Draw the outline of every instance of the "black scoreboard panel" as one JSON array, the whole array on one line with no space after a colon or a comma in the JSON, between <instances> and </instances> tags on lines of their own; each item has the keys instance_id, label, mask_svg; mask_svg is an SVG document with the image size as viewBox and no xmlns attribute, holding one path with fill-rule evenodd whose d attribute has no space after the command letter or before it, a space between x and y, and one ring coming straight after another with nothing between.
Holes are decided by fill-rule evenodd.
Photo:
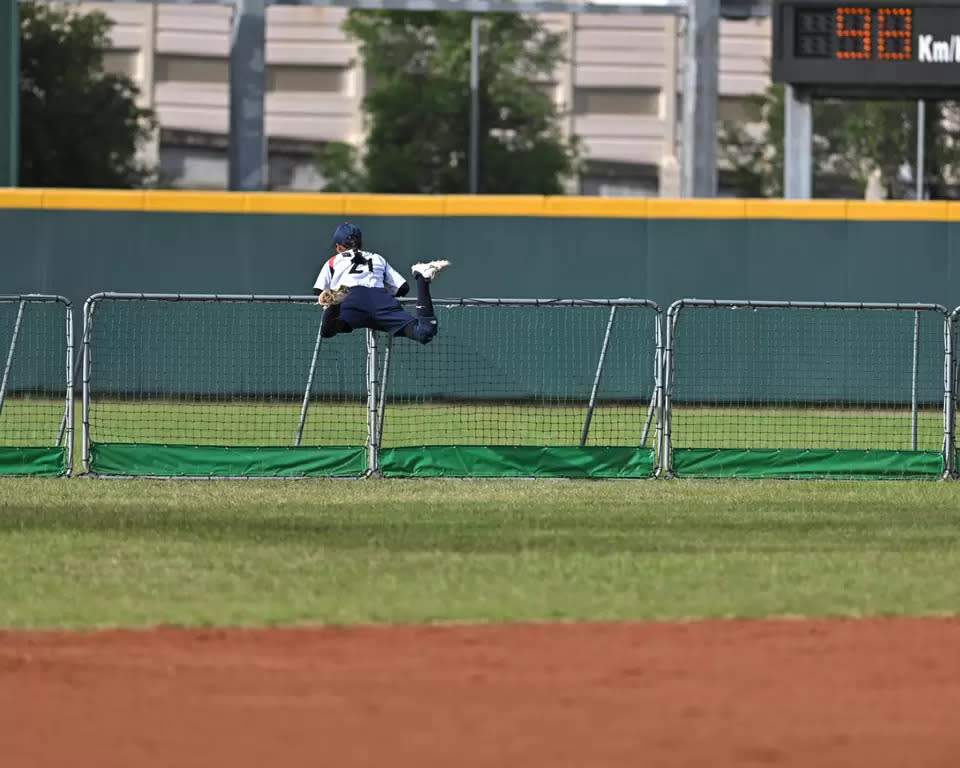
<instances>
[{"instance_id":1,"label":"black scoreboard panel","mask_svg":"<svg viewBox=\"0 0 960 768\"><path fill-rule=\"evenodd\" d=\"M861 3L842 3L819 0L775 0L773 19L773 79L807 87L813 90L841 92L846 89L868 91L898 91L905 98L933 95L960 98L960 0L925 0L918 2L879 0ZM903 89L915 89L910 94Z\"/></svg>"},{"instance_id":2,"label":"black scoreboard panel","mask_svg":"<svg viewBox=\"0 0 960 768\"><path fill-rule=\"evenodd\" d=\"M803 59L816 58L820 59L902 61L911 59L913 54L913 11L902 7L871 10L859 8L839 7L826 9L797 7L794 18L794 56Z\"/></svg>"}]
</instances>

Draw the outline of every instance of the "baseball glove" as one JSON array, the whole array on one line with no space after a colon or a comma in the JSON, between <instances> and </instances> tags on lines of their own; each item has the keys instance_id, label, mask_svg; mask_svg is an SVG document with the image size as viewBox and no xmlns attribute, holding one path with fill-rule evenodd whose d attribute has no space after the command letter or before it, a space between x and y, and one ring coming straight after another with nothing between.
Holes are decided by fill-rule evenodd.
<instances>
[{"instance_id":1,"label":"baseball glove","mask_svg":"<svg viewBox=\"0 0 960 768\"><path fill-rule=\"evenodd\" d=\"M336 289L328 289L321 292L318 298L318 303L324 306L330 306L342 303L349 293L349 288L345 287L341 287Z\"/></svg>"}]
</instances>

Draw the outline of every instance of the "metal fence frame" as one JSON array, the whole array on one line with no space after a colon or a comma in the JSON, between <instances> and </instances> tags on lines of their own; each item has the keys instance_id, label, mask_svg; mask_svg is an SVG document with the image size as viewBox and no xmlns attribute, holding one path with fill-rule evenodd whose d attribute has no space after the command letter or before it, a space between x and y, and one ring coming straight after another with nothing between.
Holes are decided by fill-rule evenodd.
<instances>
[{"instance_id":1,"label":"metal fence frame","mask_svg":"<svg viewBox=\"0 0 960 768\"><path fill-rule=\"evenodd\" d=\"M941 314L944 319L944 393L943 397L944 429L943 451L944 457L944 479L954 474L955 445L952 404L954 400L954 339L952 317L944 306L937 304L920 303L776 301L705 299L686 298L675 301L668 309L665 322L664 407L663 442L661 476L672 476L672 401L676 340L676 321L683 307L778 309L809 309L833 311L915 311L917 318L914 327L914 372L912 401L914 442L916 438L916 391L917 335L919 331L919 312L932 312ZM960 307L952 314L960 316Z\"/></svg>"},{"instance_id":2,"label":"metal fence frame","mask_svg":"<svg viewBox=\"0 0 960 768\"><path fill-rule=\"evenodd\" d=\"M944 315L944 438L943 442L945 478L960 479L957 457L956 423L960 400L960 356L956 345L960 326L960 305L951 311L937 304L730 300L681 299L673 302L664 314L655 302L644 300L577 300L465 298L433 300L436 306L562 306L567 305L608 306L614 315L617 306L644 305L657 310L656 369L655 393L650 407L655 413L657 477L670 477L672 448L671 400L676 339L675 328L678 315L683 306L847 310L893 310L938 312ZM110 293L106 292L90 296L84 304L82 347L78 356L82 378L82 459L84 471L89 470L89 410L90 336L96 302L103 299L182 301L237 301L316 302L316 296L238 294ZM66 312L67 359L65 365L65 396L64 416L58 441L67 440L67 476L73 474L74 439L73 420L73 395L75 386L72 308L69 300L61 296L41 294L0 295L0 302L55 301L64 304ZM378 377L378 371L368 372L368 386L376 389L368 392L368 430L372 438L369 447L374 467L382 435L391 340L387 339L383 375ZM368 336L368 359L377 359L378 342L374 334ZM601 358L591 400L595 397L603 362ZM309 406L309 398L305 396L302 417Z\"/></svg>"},{"instance_id":3,"label":"metal fence frame","mask_svg":"<svg viewBox=\"0 0 960 768\"><path fill-rule=\"evenodd\" d=\"M463 298L459 299L433 299L435 307L524 306L555 307L559 306L610 307L610 313L587 407L581 438L581 445L585 444L595 406L611 329L617 309L627 307L643 307L654 310L654 387L648 410L644 439L651 428L655 430L653 443L655 467L659 467L662 437L663 389L662 309L651 300L615 299L529 299ZM135 301L243 302L248 301L288 303L316 303L316 296L236 294L126 293L102 292L91 296L84 302L82 352L82 463L84 472L90 473L90 390L92 357L94 353L91 342L96 306L104 300ZM367 438L368 476L377 476L386 402L392 337L387 338L381 371L379 334L369 330L366 335L367 355ZM299 445L310 402L309 394L318 361L322 340L318 329L309 371L305 372L306 387L301 402L300 419L293 445ZM414 299L402 299L402 304L411 305Z\"/></svg>"},{"instance_id":4,"label":"metal fence frame","mask_svg":"<svg viewBox=\"0 0 960 768\"><path fill-rule=\"evenodd\" d=\"M73 424L74 401L73 358L73 313L71 301L63 296L52 294L17 294L13 295L0 295L0 303L19 303L18 311L13 334L3 359L2 375L0 375L0 413L3 406L25 307L30 303L58 303L64 307L66 351L64 386L64 409L57 435L55 445L64 444L66 449L66 467L65 476L71 476L73 468L74 429Z\"/></svg>"},{"instance_id":5,"label":"metal fence frame","mask_svg":"<svg viewBox=\"0 0 960 768\"><path fill-rule=\"evenodd\" d=\"M584 446L587 440L601 380L612 327L617 310L621 308L646 308L654 311L654 387L640 444L645 445L649 430L653 426L655 433L653 444L655 476L659 474L663 416L663 349L662 308L654 301L647 299L595 299L460 298L456 299L432 299L434 307L609 307L610 312L601 346L601 350L589 397L579 445ZM378 380L375 373L370 382L372 392L379 382L380 391L379 400L376 404L376 418L371 424L371 465L377 473L384 418L384 402L389 371L389 357L392 346L392 338L388 336L383 376ZM376 365L377 355L377 338L367 342L374 345L372 361ZM401 305L412 306L417 300L413 298L400 299Z\"/></svg>"},{"instance_id":6,"label":"metal fence frame","mask_svg":"<svg viewBox=\"0 0 960 768\"><path fill-rule=\"evenodd\" d=\"M946 326L945 337L950 357L950 364L944 375L944 386L948 400L946 411L947 453L947 465L950 476L955 478L960 477L960 468L957 463L957 446L956 428L957 410L960 406L960 354L957 349L958 327L960 323L960 305L948 315Z\"/></svg>"},{"instance_id":7,"label":"metal fence frame","mask_svg":"<svg viewBox=\"0 0 960 768\"><path fill-rule=\"evenodd\" d=\"M250 301L284 303L316 303L316 296L309 295L212 294L145 293L100 292L92 295L85 300L83 309L82 356L82 463L83 473L90 474L90 411L91 337L96 306L100 302L106 300L128 301L205 302L239 302ZM301 424L296 437L295 445L299 444L303 421L306 417L306 409L308 405L304 404L301 411ZM319 345L319 330L317 345L311 366L310 377L307 384L309 389Z\"/></svg>"}]
</instances>

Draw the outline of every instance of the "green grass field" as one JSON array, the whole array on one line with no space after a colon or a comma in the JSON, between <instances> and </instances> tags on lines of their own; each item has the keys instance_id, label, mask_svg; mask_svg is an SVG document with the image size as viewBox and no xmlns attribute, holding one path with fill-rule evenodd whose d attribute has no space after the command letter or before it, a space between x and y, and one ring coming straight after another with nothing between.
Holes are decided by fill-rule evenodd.
<instances>
[{"instance_id":1,"label":"green grass field","mask_svg":"<svg viewBox=\"0 0 960 768\"><path fill-rule=\"evenodd\" d=\"M0 627L92 627L116 625L232 625L381 622L652 619L719 617L960 614L960 483L704 481L127 481L4 479L0 481Z\"/></svg>"},{"instance_id":2,"label":"green grass field","mask_svg":"<svg viewBox=\"0 0 960 768\"><path fill-rule=\"evenodd\" d=\"M747 448L912 449L912 427L910 410L860 410L836 408L697 408L680 405L673 414L674 447ZM91 413L91 434L95 442L281 446L293 444L299 423L300 403L253 400L249 402L106 401L94 403ZM383 439L384 447L437 444L498 445L578 445L586 416L586 406L538 404L398 403L387 406ZM301 444L323 446L362 445L366 439L366 402L360 400L340 403L313 402L309 409ZM49 445L55 439L62 416L63 402L10 400L5 406L0 423L0 445ZM592 416L589 441L591 445L638 445L647 419L647 405L599 404ZM923 409L918 414L917 449L941 450L944 430L943 415L940 409ZM81 405L75 406L75 434L80 435ZM655 425L651 424L646 445L652 445Z\"/></svg>"}]
</instances>

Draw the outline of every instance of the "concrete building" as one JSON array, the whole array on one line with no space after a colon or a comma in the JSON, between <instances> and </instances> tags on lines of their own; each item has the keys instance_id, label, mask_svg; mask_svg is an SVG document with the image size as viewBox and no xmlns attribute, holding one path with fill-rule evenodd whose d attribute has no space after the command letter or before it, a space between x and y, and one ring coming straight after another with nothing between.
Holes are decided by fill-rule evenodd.
<instances>
[{"instance_id":1,"label":"concrete building","mask_svg":"<svg viewBox=\"0 0 960 768\"><path fill-rule=\"evenodd\" d=\"M587 167L573 191L591 195L677 196L680 188L678 131L682 94L682 20L670 15L543 14L549 28L566 32L570 59L555 76L555 100L569 111L568 128L582 139ZM114 19L113 49L107 56L107 68L131 75L142 87L144 103L156 110L161 129L153 146L144 149L162 167L161 187L223 189L227 186L228 64L231 7L218 5L83 3L82 10L101 10ZM340 30L347 11L339 8L272 6L268 7L266 55L267 71L266 128L269 144L269 189L316 190L324 185L312 162L316 151L326 141L345 141L360 145L363 140L361 104L366 82L357 48ZM768 86L769 20L721 21L719 110L721 119L746 118L745 96L762 92Z\"/></svg>"}]
</instances>

